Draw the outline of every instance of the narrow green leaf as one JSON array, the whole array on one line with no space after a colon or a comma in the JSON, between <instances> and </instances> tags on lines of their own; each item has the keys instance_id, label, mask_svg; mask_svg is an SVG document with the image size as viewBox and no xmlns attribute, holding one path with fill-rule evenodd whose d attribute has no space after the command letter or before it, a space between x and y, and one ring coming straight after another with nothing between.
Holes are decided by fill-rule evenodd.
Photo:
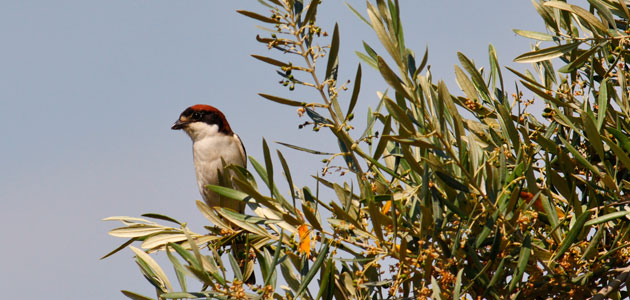
<instances>
[{"instance_id":1,"label":"narrow green leaf","mask_svg":"<svg viewBox=\"0 0 630 300\"><path fill-rule=\"evenodd\" d=\"M147 214L143 214L140 216L151 218L168 221L171 222L181 225L181 223L173 218L161 214L153 213L145 213Z\"/></svg>"},{"instance_id":2,"label":"narrow green leaf","mask_svg":"<svg viewBox=\"0 0 630 300\"><path fill-rule=\"evenodd\" d=\"M429 51L428 48L428 44L425 49L425 53L421 62L414 73L413 78L414 81L416 78L424 68L426 65L428 61L428 55Z\"/></svg>"},{"instance_id":3,"label":"narrow green leaf","mask_svg":"<svg viewBox=\"0 0 630 300\"><path fill-rule=\"evenodd\" d=\"M387 98L385 102L386 107L391 114L408 133L414 133L415 129L412 122L407 115L403 109L396 104L393 100Z\"/></svg>"},{"instance_id":4,"label":"narrow green leaf","mask_svg":"<svg viewBox=\"0 0 630 300\"><path fill-rule=\"evenodd\" d=\"M331 80L335 80L335 82L337 78L338 66L338 62L339 40L339 32L338 25L336 22L334 29L330 47L328 54L328 61L325 76L326 79Z\"/></svg>"},{"instance_id":5,"label":"narrow green leaf","mask_svg":"<svg viewBox=\"0 0 630 300\"><path fill-rule=\"evenodd\" d=\"M199 211L213 224L214 224L219 227L225 229L230 228L230 225L229 225L219 218L214 212L206 203L199 200L196 200L196 205ZM235 181L233 178L233 182Z\"/></svg>"},{"instance_id":6,"label":"narrow green leaf","mask_svg":"<svg viewBox=\"0 0 630 300\"><path fill-rule=\"evenodd\" d=\"M186 270L177 258L172 254L172 250L170 249L168 244L166 247L166 251L167 256L173 265L176 275L177 278L181 288L182 288L182 291L186 292L187 290L186 277Z\"/></svg>"},{"instance_id":7,"label":"narrow green leaf","mask_svg":"<svg viewBox=\"0 0 630 300\"><path fill-rule=\"evenodd\" d=\"M352 150L348 147L346 145L341 139L338 139L338 145L340 149L341 153L343 153L342 157L351 171L355 172L359 172L359 163L356 159L354 155L352 154Z\"/></svg>"},{"instance_id":8,"label":"narrow green leaf","mask_svg":"<svg viewBox=\"0 0 630 300\"><path fill-rule=\"evenodd\" d=\"M130 246L129 248L135 253L137 258L145 262L151 269L155 275L164 285L167 290L165 291L173 291L172 286L166 275L162 269L156 261L144 251L134 247Z\"/></svg>"},{"instance_id":9,"label":"narrow green leaf","mask_svg":"<svg viewBox=\"0 0 630 300\"><path fill-rule=\"evenodd\" d=\"M400 79L392 70L383 59L380 55L378 58L378 68L386 82L396 91L408 99L413 99L407 91L403 85Z\"/></svg>"},{"instance_id":10,"label":"narrow green leaf","mask_svg":"<svg viewBox=\"0 0 630 300\"><path fill-rule=\"evenodd\" d=\"M379 209L374 202L372 197L371 201L368 200L368 211L370 218L372 222L372 227L375 234L378 239L377 240L378 243L382 243L384 241L384 237L382 227L381 219L382 219L380 210ZM367 186L366 190L370 188L371 187Z\"/></svg>"},{"instance_id":11,"label":"narrow green leaf","mask_svg":"<svg viewBox=\"0 0 630 300\"><path fill-rule=\"evenodd\" d=\"M314 277L327 257L329 245L328 243L324 243L323 247L320 250L315 262L306 275L302 280L301 284L296 292L295 298L298 298L304 291L308 286L308 285Z\"/></svg>"},{"instance_id":12,"label":"narrow green leaf","mask_svg":"<svg viewBox=\"0 0 630 300\"><path fill-rule=\"evenodd\" d=\"M499 280L503 278L503 273L506 259L508 258L504 257L503 257L500 262L493 275L490 281L487 286L487 288L489 288L495 285Z\"/></svg>"},{"instance_id":13,"label":"narrow green leaf","mask_svg":"<svg viewBox=\"0 0 630 300\"><path fill-rule=\"evenodd\" d=\"M531 1L539 15L542 17L547 26L552 27L555 32L559 32L558 24L553 16L550 8L542 6L537 0L531 0Z\"/></svg>"},{"instance_id":14,"label":"narrow green leaf","mask_svg":"<svg viewBox=\"0 0 630 300\"><path fill-rule=\"evenodd\" d=\"M621 147L627 152L630 152L630 138L627 137L625 133L620 130L610 127L606 128L606 129L609 133L613 135L615 139L619 142ZM630 166L630 165L626 165L626 166Z\"/></svg>"},{"instance_id":15,"label":"narrow green leaf","mask_svg":"<svg viewBox=\"0 0 630 300\"><path fill-rule=\"evenodd\" d=\"M493 89L496 88L496 82L495 82L498 78L499 82L499 85L502 93L504 90L504 86L503 81L500 64L499 64L497 55L496 50L492 44L490 44L489 47L489 59L491 67L491 72L493 80L493 86L492 84Z\"/></svg>"},{"instance_id":16,"label":"narrow green leaf","mask_svg":"<svg viewBox=\"0 0 630 300\"><path fill-rule=\"evenodd\" d=\"M568 52L576 48L580 45L580 41L572 43L541 49L525 53L515 58L513 62L524 63L531 63L543 61L548 60L559 57Z\"/></svg>"},{"instance_id":17,"label":"narrow green leaf","mask_svg":"<svg viewBox=\"0 0 630 300\"><path fill-rule=\"evenodd\" d=\"M411 169L418 174L421 174L423 171L420 167L413 153L408 144L401 144L400 147L401 151L406 162Z\"/></svg>"},{"instance_id":18,"label":"narrow green leaf","mask_svg":"<svg viewBox=\"0 0 630 300\"><path fill-rule=\"evenodd\" d=\"M611 11L605 6L608 4L604 4L601 0L588 0L588 2L596 8L599 14L601 14L608 24L607 25L612 27L616 27L616 23L614 19L614 17Z\"/></svg>"},{"instance_id":19,"label":"narrow green leaf","mask_svg":"<svg viewBox=\"0 0 630 300\"><path fill-rule=\"evenodd\" d=\"M508 291L511 292L521 280L526 268L528 265L529 258L531 254L531 237L528 232L524 240L520 251L516 269L514 270L514 274L512 279L509 285Z\"/></svg>"},{"instance_id":20,"label":"narrow green leaf","mask_svg":"<svg viewBox=\"0 0 630 300\"><path fill-rule=\"evenodd\" d=\"M393 59L398 62L400 60L399 53L391 38L380 19L376 8L369 2L367 2L368 12L368 16L370 20L371 25L375 32L378 38L383 46ZM379 70L380 68L380 61L379 63Z\"/></svg>"},{"instance_id":21,"label":"narrow green leaf","mask_svg":"<svg viewBox=\"0 0 630 300\"><path fill-rule=\"evenodd\" d=\"M462 285L462 277L464 269L463 268L458 271L456 278L453 294L453 299L460 299L460 293Z\"/></svg>"},{"instance_id":22,"label":"narrow green leaf","mask_svg":"<svg viewBox=\"0 0 630 300\"><path fill-rule=\"evenodd\" d=\"M472 62L461 52L457 52L458 58L463 67L470 75L473 83L481 95L487 102L491 102L491 98L490 93L481 75Z\"/></svg>"},{"instance_id":23,"label":"narrow green leaf","mask_svg":"<svg viewBox=\"0 0 630 300\"><path fill-rule=\"evenodd\" d=\"M470 191L468 187L449 175L441 172L439 171L434 172L437 176L451 187L466 193L469 193Z\"/></svg>"},{"instance_id":24,"label":"narrow green leaf","mask_svg":"<svg viewBox=\"0 0 630 300\"><path fill-rule=\"evenodd\" d=\"M363 46L366 52L372 60L373 59L375 63L378 59L378 55L374 49L365 42L363 42Z\"/></svg>"},{"instance_id":25,"label":"narrow green leaf","mask_svg":"<svg viewBox=\"0 0 630 300\"><path fill-rule=\"evenodd\" d=\"M314 110L308 107L305 108L305 109L308 116L317 124L333 124L332 121L331 121L318 113Z\"/></svg>"},{"instance_id":26,"label":"narrow green leaf","mask_svg":"<svg viewBox=\"0 0 630 300\"><path fill-rule=\"evenodd\" d=\"M285 279L288 285L291 289L293 293L299 288L300 282L297 276L293 270L294 268L298 268L293 265L294 260L288 259L286 259L281 262L280 267L283 278ZM293 256L296 257L295 253Z\"/></svg>"},{"instance_id":27,"label":"narrow green leaf","mask_svg":"<svg viewBox=\"0 0 630 300\"><path fill-rule=\"evenodd\" d=\"M452 121L452 126L454 129L454 136L456 140L459 151L460 157L460 161L464 161L465 159L464 155L466 146L462 138L465 134L462 118L459 113L452 99L452 97L446 86L445 82L440 80L438 84L438 97L439 101L446 105L447 113L450 114Z\"/></svg>"},{"instance_id":28,"label":"narrow green leaf","mask_svg":"<svg viewBox=\"0 0 630 300\"><path fill-rule=\"evenodd\" d=\"M557 99L553 96L547 93L535 85L529 83L529 82L521 80L520 82L528 89L533 92L537 95L544 99L545 99L559 106L568 106L568 104Z\"/></svg>"},{"instance_id":29,"label":"narrow green leaf","mask_svg":"<svg viewBox=\"0 0 630 300\"><path fill-rule=\"evenodd\" d=\"M264 38L259 36L261 35L257 35L256 38L257 41L264 44L268 45L270 43L275 41L275 39L271 38Z\"/></svg>"},{"instance_id":30,"label":"narrow green leaf","mask_svg":"<svg viewBox=\"0 0 630 300\"><path fill-rule=\"evenodd\" d=\"M390 134L391 128L391 115L387 115L385 119L381 137L378 142L377 146L374 152L373 157L374 160L378 160L380 158L384 151L388 143L388 141L385 137Z\"/></svg>"},{"instance_id":31,"label":"narrow green leaf","mask_svg":"<svg viewBox=\"0 0 630 300\"><path fill-rule=\"evenodd\" d=\"M504 67L516 75L520 78L530 83L531 84L536 86L542 89L546 89L545 86L544 86L537 82L533 76L528 70L527 75L521 73L509 67Z\"/></svg>"},{"instance_id":32,"label":"narrow green leaf","mask_svg":"<svg viewBox=\"0 0 630 300\"><path fill-rule=\"evenodd\" d=\"M303 24L309 24L312 20L314 24L314 22L316 18L317 8L320 3L320 1L311 1L309 4L309 6L303 19Z\"/></svg>"},{"instance_id":33,"label":"narrow green leaf","mask_svg":"<svg viewBox=\"0 0 630 300\"><path fill-rule=\"evenodd\" d=\"M320 289L315 299L317 300L322 299L332 299L334 291L334 288L331 288L332 283L331 282L335 280L334 264L332 259L328 259L325 266L324 270L321 274L320 278Z\"/></svg>"},{"instance_id":34,"label":"narrow green leaf","mask_svg":"<svg viewBox=\"0 0 630 300\"><path fill-rule=\"evenodd\" d=\"M463 91L467 98L473 101L477 102L478 100L477 92L472 82L464 72L465 71L461 70L456 64L455 69L456 81L462 91Z\"/></svg>"},{"instance_id":35,"label":"narrow green leaf","mask_svg":"<svg viewBox=\"0 0 630 300\"><path fill-rule=\"evenodd\" d=\"M310 207L303 204L302 207L302 211L309 224L313 226L313 228L319 231L322 231L323 229L315 214L315 211Z\"/></svg>"},{"instance_id":36,"label":"narrow green leaf","mask_svg":"<svg viewBox=\"0 0 630 300\"><path fill-rule=\"evenodd\" d=\"M356 51L355 50L355 54L362 60L375 69L378 70L378 65L377 61L366 55L360 52Z\"/></svg>"},{"instance_id":37,"label":"narrow green leaf","mask_svg":"<svg viewBox=\"0 0 630 300\"><path fill-rule=\"evenodd\" d=\"M273 198L266 197L261 194L254 188L248 183L237 178L232 180L236 185L240 191L241 190L256 200L257 203L262 205L272 210L277 214L282 214L282 211L273 202L272 204Z\"/></svg>"},{"instance_id":38,"label":"narrow green leaf","mask_svg":"<svg viewBox=\"0 0 630 300\"><path fill-rule=\"evenodd\" d=\"M582 111L581 116L582 124L583 126L589 141L589 144L594 148L596 152L599 156L601 160L605 159L604 153L604 149L600 135L593 120L587 111Z\"/></svg>"},{"instance_id":39,"label":"narrow green leaf","mask_svg":"<svg viewBox=\"0 0 630 300\"><path fill-rule=\"evenodd\" d=\"M573 155L577 161L578 161L585 167L592 171L594 175L598 177L602 177L599 170L594 166L576 149L567 141L564 138L560 137L559 138L564 145Z\"/></svg>"},{"instance_id":40,"label":"narrow green leaf","mask_svg":"<svg viewBox=\"0 0 630 300\"><path fill-rule=\"evenodd\" d=\"M630 158L627 153L622 150L617 144L612 141L607 137L603 135L602 134L601 138L606 141L607 145L610 147L613 152L621 162L623 166L630 166Z\"/></svg>"},{"instance_id":41,"label":"narrow green leaf","mask_svg":"<svg viewBox=\"0 0 630 300\"><path fill-rule=\"evenodd\" d=\"M291 106L302 107L308 104L305 102L300 102L279 97L271 95L260 93L258 95L269 100L282 104L288 105Z\"/></svg>"},{"instance_id":42,"label":"narrow green leaf","mask_svg":"<svg viewBox=\"0 0 630 300\"><path fill-rule=\"evenodd\" d=\"M357 228L363 230L363 225L358 222L357 221L357 220L347 213L344 209L334 202L333 203L332 201L331 206L333 208L333 212L336 214L336 218L338 218L343 221L350 223L356 227ZM343 200L345 199L341 199L339 200Z\"/></svg>"},{"instance_id":43,"label":"narrow green leaf","mask_svg":"<svg viewBox=\"0 0 630 300\"><path fill-rule=\"evenodd\" d=\"M332 106L334 115L337 117L335 118L340 120L343 119L345 120L345 118L341 109L339 102L338 98L339 100L338 94L336 97L335 95L331 93L332 96L330 98L330 103Z\"/></svg>"},{"instance_id":44,"label":"narrow green leaf","mask_svg":"<svg viewBox=\"0 0 630 300\"><path fill-rule=\"evenodd\" d=\"M575 222L562 242L556 253L550 261L555 261L560 257L568 250L575 240L579 234L584 228L584 226L589 217L590 217L591 211L585 211L579 216Z\"/></svg>"},{"instance_id":45,"label":"narrow green leaf","mask_svg":"<svg viewBox=\"0 0 630 300\"><path fill-rule=\"evenodd\" d=\"M107 254L100 258L101 260L106 258L116 253L125 248L132 243L138 239L136 238L132 238L130 239L118 247Z\"/></svg>"},{"instance_id":46,"label":"narrow green leaf","mask_svg":"<svg viewBox=\"0 0 630 300\"><path fill-rule=\"evenodd\" d=\"M133 217L125 216L111 216L113 217L108 217L101 220L104 221L120 221L124 223L136 223L140 222L142 223L146 223L146 225L157 225L157 223L153 222L150 221L146 219Z\"/></svg>"},{"instance_id":47,"label":"narrow green leaf","mask_svg":"<svg viewBox=\"0 0 630 300\"><path fill-rule=\"evenodd\" d=\"M496 210L492 215L487 218L485 224L484 222L483 228L480 234L477 236L474 247L479 248L484 242L489 235L493 230L495 226L495 224L499 214L499 210Z\"/></svg>"},{"instance_id":48,"label":"narrow green leaf","mask_svg":"<svg viewBox=\"0 0 630 300\"><path fill-rule=\"evenodd\" d=\"M160 299L195 299L202 298L207 299L215 295L218 297L216 299L221 299L220 295L217 293L206 291L204 292L197 292L193 293L183 292L179 292L165 293L160 295ZM212 299L215 299L214 296Z\"/></svg>"},{"instance_id":49,"label":"narrow green leaf","mask_svg":"<svg viewBox=\"0 0 630 300\"><path fill-rule=\"evenodd\" d=\"M465 213L451 201L442 196L442 194L434 187L431 188L431 193L433 197L436 201L434 201L434 205L438 203L444 205L451 211L458 215L459 217L463 219L467 219L468 215ZM442 208L439 208L439 211L442 211ZM440 214L435 214L438 215L442 215ZM436 208L435 206L434 209Z\"/></svg>"},{"instance_id":50,"label":"narrow green leaf","mask_svg":"<svg viewBox=\"0 0 630 300\"><path fill-rule=\"evenodd\" d=\"M160 226L154 226L142 224L133 224L128 226L124 227L117 228L110 230L108 234L112 236L118 237L131 238L136 238L148 236L154 234L159 233L165 230L167 228Z\"/></svg>"},{"instance_id":51,"label":"narrow green leaf","mask_svg":"<svg viewBox=\"0 0 630 300\"><path fill-rule=\"evenodd\" d=\"M194 255L195 261L199 263L196 265L196 269L199 270L205 274L203 275L208 275L205 273L207 273L203 267L204 267L202 256L199 250L199 248L196 242L194 241L187 228L184 226L182 230L186 236L188 241L188 243ZM173 243L172 243L169 245L177 245ZM177 252L178 248L174 247Z\"/></svg>"},{"instance_id":52,"label":"narrow green leaf","mask_svg":"<svg viewBox=\"0 0 630 300\"><path fill-rule=\"evenodd\" d=\"M441 296L442 294L439 283L437 281L434 276L431 276L431 287L432 293L431 298L437 300L442 300Z\"/></svg>"},{"instance_id":53,"label":"narrow green leaf","mask_svg":"<svg viewBox=\"0 0 630 300\"><path fill-rule=\"evenodd\" d=\"M499 104L495 106L500 115L499 121L503 130L510 138L513 149L520 149L520 137L514 125L514 121L512 119L511 115L503 104Z\"/></svg>"},{"instance_id":54,"label":"narrow green leaf","mask_svg":"<svg viewBox=\"0 0 630 300\"><path fill-rule=\"evenodd\" d=\"M240 191L235 190L231 188L221 186L213 185L208 185L204 187L214 192L218 193L220 195L231 199L238 200L242 201L249 197L249 195Z\"/></svg>"},{"instance_id":55,"label":"narrow green leaf","mask_svg":"<svg viewBox=\"0 0 630 300\"><path fill-rule=\"evenodd\" d=\"M600 84L598 99L597 125L599 131L603 126L607 111L609 98L608 91L608 87L609 83L608 78L604 78L604 79Z\"/></svg>"},{"instance_id":56,"label":"narrow green leaf","mask_svg":"<svg viewBox=\"0 0 630 300\"><path fill-rule=\"evenodd\" d=\"M367 19L363 16L355 9L348 3L344 1L345 5L361 20L369 26L371 27L371 25Z\"/></svg>"},{"instance_id":57,"label":"narrow green leaf","mask_svg":"<svg viewBox=\"0 0 630 300\"><path fill-rule=\"evenodd\" d=\"M121 290L121 294L122 293L129 298L135 300L154 300L154 299L149 297L138 294L137 293L125 290Z\"/></svg>"},{"instance_id":58,"label":"narrow green leaf","mask_svg":"<svg viewBox=\"0 0 630 300\"><path fill-rule=\"evenodd\" d=\"M361 70L361 64L359 64L358 67L355 77L354 85L353 90L348 109L346 115L346 121L348 121L349 120L355 106L357 102L360 90L361 84L362 71Z\"/></svg>"},{"instance_id":59,"label":"narrow green leaf","mask_svg":"<svg viewBox=\"0 0 630 300\"><path fill-rule=\"evenodd\" d=\"M274 186L273 171L273 167L270 153L269 148L265 139L263 137L263 151L265 163L267 177L268 179L268 185L270 189L270 194L273 195L274 193Z\"/></svg>"},{"instance_id":60,"label":"narrow green leaf","mask_svg":"<svg viewBox=\"0 0 630 300\"><path fill-rule=\"evenodd\" d=\"M286 63L276 60L272 58L267 57L258 55L254 55L252 54L251 56L259 60L267 63L273 65L280 67L285 67L290 65Z\"/></svg>"},{"instance_id":61,"label":"narrow green leaf","mask_svg":"<svg viewBox=\"0 0 630 300\"><path fill-rule=\"evenodd\" d=\"M318 155L334 155L334 153L318 151L305 148L298 146L293 145L281 142L274 142L276 143L284 146L289 148L305 152Z\"/></svg>"},{"instance_id":62,"label":"narrow green leaf","mask_svg":"<svg viewBox=\"0 0 630 300\"><path fill-rule=\"evenodd\" d=\"M170 242L180 242L186 240L186 236L182 233L178 232L167 232L154 235L147 238L142 242L141 247L145 249L152 249L163 246Z\"/></svg>"},{"instance_id":63,"label":"narrow green leaf","mask_svg":"<svg viewBox=\"0 0 630 300\"><path fill-rule=\"evenodd\" d=\"M630 214L630 211L618 211L616 212L610 213L590 220L584 224L584 226L588 226L595 225L610 221L627 215Z\"/></svg>"},{"instance_id":64,"label":"narrow green leaf","mask_svg":"<svg viewBox=\"0 0 630 300\"><path fill-rule=\"evenodd\" d=\"M228 257L232 270L234 273L235 278L236 278L241 281L243 281L243 275L241 271L240 267L238 263L232 254L233 253L228 253Z\"/></svg>"},{"instance_id":65,"label":"narrow green leaf","mask_svg":"<svg viewBox=\"0 0 630 300\"><path fill-rule=\"evenodd\" d=\"M576 5L566 4L568 3L557 1L549 1L542 4L545 6L552 7L567 11L576 15L583 19L590 27L594 29L596 28L605 33L607 32L607 27L603 24L592 14L588 11Z\"/></svg>"},{"instance_id":66,"label":"narrow green leaf","mask_svg":"<svg viewBox=\"0 0 630 300\"><path fill-rule=\"evenodd\" d=\"M290 169L284 157L281 152L277 149L277 153L280 161L283 168L284 174L290 189L291 195L293 202L293 207L294 209L295 207L295 195L294 186L292 178L290 171ZM291 211L295 212L295 210L293 209Z\"/></svg>"},{"instance_id":67,"label":"narrow green leaf","mask_svg":"<svg viewBox=\"0 0 630 300\"><path fill-rule=\"evenodd\" d=\"M246 216L224 208L218 208L217 211L220 215L236 225L237 226L242 229L257 235L273 239L276 238L266 230L257 225L259 223L263 224L266 223L264 219L251 216ZM275 223L279 222L279 220L268 220L267 222Z\"/></svg>"},{"instance_id":68,"label":"narrow green leaf","mask_svg":"<svg viewBox=\"0 0 630 300\"><path fill-rule=\"evenodd\" d=\"M278 201L282 202L286 201L279 192L276 186L273 185L273 180L268 177L267 169L261 165L258 161L256 161L253 157L249 156L249 160L257 173L266 185L272 190L272 194L275 196ZM246 193L251 196L260 201L260 197L255 197L252 193L252 189L255 193L259 193L250 187ZM237 178L234 178L233 181L238 183L240 181L241 184L238 186L242 189L244 185L249 185L248 183L241 181ZM268 175L273 175L272 173Z\"/></svg>"},{"instance_id":69,"label":"narrow green leaf","mask_svg":"<svg viewBox=\"0 0 630 300\"><path fill-rule=\"evenodd\" d=\"M526 38L528 38L543 41L553 41L555 37L548 34L537 32L525 30L513 29L513 31L517 34Z\"/></svg>"},{"instance_id":70,"label":"narrow green leaf","mask_svg":"<svg viewBox=\"0 0 630 300\"><path fill-rule=\"evenodd\" d=\"M583 66L586 61L596 52L601 49L601 47L608 43L606 41L595 46L581 54L568 64L558 69L559 72L566 73L570 73L578 69Z\"/></svg>"},{"instance_id":71,"label":"narrow green leaf","mask_svg":"<svg viewBox=\"0 0 630 300\"><path fill-rule=\"evenodd\" d=\"M282 241L284 236L284 232L285 231L281 230L278 241L276 244L276 249L275 249L273 258L268 267L268 273L266 277L265 276L264 285L266 286L270 285L271 279L272 279L276 269L280 255L282 251Z\"/></svg>"},{"instance_id":72,"label":"narrow green leaf","mask_svg":"<svg viewBox=\"0 0 630 300\"><path fill-rule=\"evenodd\" d=\"M189 265L196 269L201 269L201 262L192 254L181 246L181 245L173 243L169 243L167 246L174 249Z\"/></svg>"},{"instance_id":73,"label":"narrow green leaf","mask_svg":"<svg viewBox=\"0 0 630 300\"><path fill-rule=\"evenodd\" d=\"M583 256L579 259L583 260L587 260L591 258L596 254L599 243L602 237L606 227L604 226L598 226L598 228L595 234L591 239L587 247L583 252Z\"/></svg>"},{"instance_id":74,"label":"narrow green leaf","mask_svg":"<svg viewBox=\"0 0 630 300\"><path fill-rule=\"evenodd\" d=\"M629 11L626 3L625 0L618 0L619 5L623 10L627 19L630 19L630 11Z\"/></svg>"},{"instance_id":75,"label":"narrow green leaf","mask_svg":"<svg viewBox=\"0 0 630 300\"><path fill-rule=\"evenodd\" d=\"M275 20L270 18L253 12L242 10L237 10L236 12L251 18L267 23L276 24L279 22Z\"/></svg>"}]
</instances>

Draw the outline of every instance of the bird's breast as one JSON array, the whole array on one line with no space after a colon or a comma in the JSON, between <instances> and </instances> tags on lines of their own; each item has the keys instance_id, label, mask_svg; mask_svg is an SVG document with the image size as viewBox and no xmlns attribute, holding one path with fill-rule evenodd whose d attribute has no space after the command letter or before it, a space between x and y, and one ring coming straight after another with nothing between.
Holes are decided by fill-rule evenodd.
<instances>
[{"instance_id":1,"label":"bird's breast","mask_svg":"<svg viewBox=\"0 0 630 300\"><path fill-rule=\"evenodd\" d=\"M244 158L242 157L241 146L239 140L233 136L220 135L216 135L193 142L193 153L195 169L198 183L200 191L204 194L205 190L204 186L211 184L216 185L218 182L217 170L222 170L222 158L227 165L233 164L235 165L244 166Z\"/></svg>"}]
</instances>

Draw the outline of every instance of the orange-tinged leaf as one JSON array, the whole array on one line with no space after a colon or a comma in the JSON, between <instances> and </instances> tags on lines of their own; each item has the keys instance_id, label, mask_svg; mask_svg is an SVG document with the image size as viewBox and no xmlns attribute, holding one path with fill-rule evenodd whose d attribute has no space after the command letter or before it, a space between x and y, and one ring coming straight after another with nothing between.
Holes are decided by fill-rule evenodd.
<instances>
[{"instance_id":1,"label":"orange-tinged leaf","mask_svg":"<svg viewBox=\"0 0 630 300\"><path fill-rule=\"evenodd\" d=\"M298 229L300 240L299 247L298 251L303 254L306 254L308 258L309 256L310 258L311 246L310 231L307 224L303 224L298 227Z\"/></svg>"},{"instance_id":2,"label":"orange-tinged leaf","mask_svg":"<svg viewBox=\"0 0 630 300\"><path fill-rule=\"evenodd\" d=\"M532 193L525 191L521 191L520 193L520 197L526 201L528 202L532 199L534 195Z\"/></svg>"},{"instance_id":3,"label":"orange-tinged leaf","mask_svg":"<svg viewBox=\"0 0 630 300\"><path fill-rule=\"evenodd\" d=\"M545 213L544 206L543 208L542 202L540 197L538 197L533 204L533 207L540 213Z\"/></svg>"},{"instance_id":4,"label":"orange-tinged leaf","mask_svg":"<svg viewBox=\"0 0 630 300\"><path fill-rule=\"evenodd\" d=\"M390 209L392 204L391 200L390 200L386 202L382 209L382 213L385 214L387 214L388 213Z\"/></svg>"},{"instance_id":5,"label":"orange-tinged leaf","mask_svg":"<svg viewBox=\"0 0 630 300\"><path fill-rule=\"evenodd\" d=\"M539 197L532 203L532 207L538 212L541 213L545 213L545 210L543 206L542 201L540 197ZM522 191L521 193L520 191L520 197L526 201L526 202L530 202L533 198L535 196L531 193L526 191ZM559 218L563 218L565 214L564 213L560 208L556 207L555 208Z\"/></svg>"},{"instance_id":6,"label":"orange-tinged leaf","mask_svg":"<svg viewBox=\"0 0 630 300\"><path fill-rule=\"evenodd\" d=\"M539 196L532 204L532 206L537 212L541 213L545 213L545 211L540 198ZM532 193L525 191L521 191L520 193L520 197L527 203L531 202L534 196Z\"/></svg>"}]
</instances>

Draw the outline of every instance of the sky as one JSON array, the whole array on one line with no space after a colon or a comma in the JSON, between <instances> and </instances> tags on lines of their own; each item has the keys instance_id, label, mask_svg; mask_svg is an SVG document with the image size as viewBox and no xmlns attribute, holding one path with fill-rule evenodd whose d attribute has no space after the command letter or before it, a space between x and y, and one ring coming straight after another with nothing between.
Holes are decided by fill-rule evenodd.
<instances>
[{"instance_id":1,"label":"sky","mask_svg":"<svg viewBox=\"0 0 630 300\"><path fill-rule=\"evenodd\" d=\"M249 155L263 162L262 139L268 140L273 151L280 149L288 160L296 186L314 186L311 176L322 167L321 159L279 146L273 141L280 141L325 151L337 151L336 141L327 134L297 127L306 120L298 118L295 108L281 106L261 99L257 92L308 99L317 95L299 86L294 93L280 85L274 68L252 58L250 54L277 56L255 40L256 34L266 34L255 27L256 22L236 13L237 8L267 13L257 1L75 0L4 1L0 3L0 136L3 140L0 161L0 258L0 290L4 299L74 299L126 299L118 290L127 289L153 296L152 290L135 265L132 252L125 250L105 260L98 259L125 241L106 234L120 224L100 221L105 217L119 215L138 216L144 213L162 213L189 223L192 230L200 232L206 223L195 207L195 200L200 199L193 170L190 139L183 133L170 130L171 125L186 107L199 103L211 104L224 112L233 129L243 139ZM400 0L407 45L420 56L429 46L429 60L434 79L443 79L453 93L459 93L453 73L458 51L462 51L479 66L488 66L487 44L495 45L501 65L523 70L529 66L512 63L513 58L529 50L532 42L513 33L512 28L545 31L530 1L450 1ZM340 1L327 0L320 6L318 19L321 27L330 32L337 21L340 27L340 79L353 79L359 60L353 52L361 49L364 39L378 50L376 36ZM363 63L363 83L356 114L365 116L368 107L377 104L376 92L387 88L376 71ZM365 1L349 0L358 11L365 12ZM514 79L505 68L506 86L513 86ZM365 125L360 116L355 124L359 135ZM350 92L341 99L349 100Z\"/></svg>"}]
</instances>

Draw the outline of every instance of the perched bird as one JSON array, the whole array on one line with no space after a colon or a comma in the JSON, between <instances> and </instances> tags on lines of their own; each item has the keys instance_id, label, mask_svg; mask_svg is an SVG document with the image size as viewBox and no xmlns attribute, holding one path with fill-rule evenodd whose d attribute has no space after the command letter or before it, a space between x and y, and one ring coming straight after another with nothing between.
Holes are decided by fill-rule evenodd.
<instances>
[{"instance_id":1,"label":"perched bird","mask_svg":"<svg viewBox=\"0 0 630 300\"><path fill-rule=\"evenodd\" d=\"M205 202L211 207L220 207L230 209L244 214L245 202L221 197L216 193L206 188L207 185L221 185L220 178L224 165L237 165L246 168L246 153L242 142L238 135L233 132L223 113L213 106L198 104L188 108L181 113L179 118L172 127L173 130L184 130L193 141L193 158L199 190ZM252 274L246 278L245 283L255 284L255 278L253 273L245 271L247 263L247 252L242 236L234 241L232 245L232 252L236 259L241 261L241 273L246 276ZM224 172L222 176L231 176Z\"/></svg>"},{"instance_id":2,"label":"perched bird","mask_svg":"<svg viewBox=\"0 0 630 300\"><path fill-rule=\"evenodd\" d=\"M193 141L193 158L199 190L205 202L211 207L221 207L231 209L240 213L244 213L245 202L223 198L216 193L206 188L207 185L220 185L219 174L223 169L222 159L227 166L231 164L246 167L246 153L242 142L238 135L233 132L223 113L213 106L198 104L188 108L181 113L179 118L172 127L173 130L184 130Z\"/></svg>"}]
</instances>

